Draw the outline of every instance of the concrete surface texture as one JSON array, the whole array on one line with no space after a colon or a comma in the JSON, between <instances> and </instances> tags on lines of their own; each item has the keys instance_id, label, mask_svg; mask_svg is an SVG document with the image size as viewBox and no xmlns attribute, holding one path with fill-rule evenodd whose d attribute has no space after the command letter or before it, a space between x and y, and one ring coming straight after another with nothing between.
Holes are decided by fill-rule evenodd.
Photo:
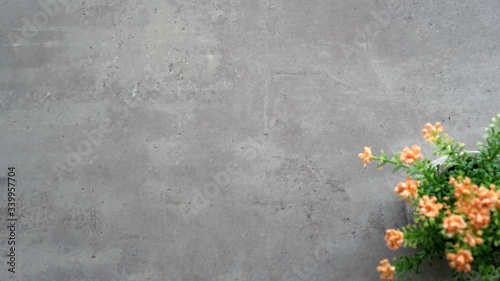
<instances>
[{"instance_id":1,"label":"concrete surface texture","mask_svg":"<svg viewBox=\"0 0 500 281\"><path fill-rule=\"evenodd\" d=\"M420 132L425 123L441 121L449 134L475 148L491 118L499 112L500 1L415 1L381 0L364 1L232 0L113 0L109 1L21 0L0 3L0 42L0 175L2 179L0 218L7 227L9 218L16 218L14 231L5 226L0 230L1 280L38 281L95 280L106 281L149 280L153 281L378 280L377 263L405 252L388 250L383 240L384 229L405 226L404 205L392 192L404 175L377 171L374 164L364 169L358 156L365 145L391 153L419 143L430 156ZM445 262L413 280L449 280ZM16 192L7 194L8 167L15 167ZM8 197L16 198L15 213L9 217ZM15 252L15 274L10 271L10 253ZM12 252L8 243L13 232L16 245Z\"/></svg>"}]
</instances>

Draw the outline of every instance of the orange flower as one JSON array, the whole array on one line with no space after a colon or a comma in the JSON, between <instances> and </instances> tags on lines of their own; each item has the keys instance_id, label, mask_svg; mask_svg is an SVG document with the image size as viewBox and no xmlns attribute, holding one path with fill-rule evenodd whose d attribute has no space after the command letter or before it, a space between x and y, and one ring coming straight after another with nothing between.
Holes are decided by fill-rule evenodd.
<instances>
[{"instance_id":1,"label":"orange flower","mask_svg":"<svg viewBox=\"0 0 500 281\"><path fill-rule=\"evenodd\" d=\"M481 208L488 209L492 211L494 210L498 203L499 197L498 199L498 194L492 189L488 189L482 186L476 191L479 206L477 207Z\"/></svg>"},{"instance_id":2,"label":"orange flower","mask_svg":"<svg viewBox=\"0 0 500 281\"><path fill-rule=\"evenodd\" d=\"M418 145L412 145L411 150L409 149L411 148L405 147L404 149L400 156L400 160L406 164L411 165L417 160L421 159L422 158L421 149Z\"/></svg>"},{"instance_id":3,"label":"orange flower","mask_svg":"<svg viewBox=\"0 0 500 281\"><path fill-rule=\"evenodd\" d=\"M359 158L363 160L363 167L366 167L366 164L370 163L370 162L372 159L372 155L371 148L366 146L364 148L364 153L360 153L358 156Z\"/></svg>"},{"instance_id":4,"label":"orange flower","mask_svg":"<svg viewBox=\"0 0 500 281\"><path fill-rule=\"evenodd\" d=\"M450 178L449 183L449 184L454 185L455 190L454 197L458 199L463 195L469 195L474 192L478 189L477 185L473 184L470 179L471 178L465 177L465 179L464 179L460 176L458 176L457 179L453 178Z\"/></svg>"},{"instance_id":5,"label":"orange flower","mask_svg":"<svg viewBox=\"0 0 500 281\"><path fill-rule=\"evenodd\" d=\"M444 207L441 203L436 203L437 199L434 195L431 199L428 195L424 195L419 201L420 213L430 218L435 217L439 215L439 211Z\"/></svg>"},{"instance_id":6,"label":"orange flower","mask_svg":"<svg viewBox=\"0 0 500 281\"><path fill-rule=\"evenodd\" d=\"M451 178L449 182L450 184L454 185L455 191L454 197L458 199L455 203L456 209L464 215L468 217L470 226L477 231L488 226L491 221L491 211L494 211L499 205L500 193L494 190L496 186L491 184L489 189L483 186L479 187L471 182L471 181L467 176L463 179L459 176L457 179Z\"/></svg>"},{"instance_id":7,"label":"orange flower","mask_svg":"<svg viewBox=\"0 0 500 281\"><path fill-rule=\"evenodd\" d=\"M436 141L439 137L439 133L443 132L445 130L444 129L440 122L437 122L434 127L432 124L428 123L425 124L425 129L422 130L423 136L428 142L432 142Z\"/></svg>"},{"instance_id":8,"label":"orange flower","mask_svg":"<svg viewBox=\"0 0 500 281\"><path fill-rule=\"evenodd\" d=\"M464 236L463 242L467 243L470 247L475 247L475 246L483 243L484 242L483 239L475 236L472 233L468 232L467 231L465 238Z\"/></svg>"},{"instance_id":9,"label":"orange flower","mask_svg":"<svg viewBox=\"0 0 500 281\"><path fill-rule=\"evenodd\" d=\"M404 240L404 236L403 232L396 230L392 229L388 229L387 231L386 229L386 234L384 238L387 244L387 246L393 250L397 250L402 245Z\"/></svg>"},{"instance_id":10,"label":"orange flower","mask_svg":"<svg viewBox=\"0 0 500 281\"><path fill-rule=\"evenodd\" d=\"M447 254L447 259L450 260L449 264L451 268L455 268L459 272L468 272L472 269L470 263L474 260L470 250L465 250L461 249L455 254L456 253L451 253Z\"/></svg>"},{"instance_id":11,"label":"orange flower","mask_svg":"<svg viewBox=\"0 0 500 281\"><path fill-rule=\"evenodd\" d=\"M380 263L381 265L377 267L377 271L381 273L380 278L382 280L388 281L392 281L395 271L395 267L390 264L387 258L380 261Z\"/></svg>"},{"instance_id":12,"label":"orange flower","mask_svg":"<svg viewBox=\"0 0 500 281\"><path fill-rule=\"evenodd\" d=\"M443 227L447 232L447 236L450 237L458 233L461 234L463 233L463 230L467 228L467 225L464 220L462 216L454 214L444 218L443 223Z\"/></svg>"},{"instance_id":13,"label":"orange flower","mask_svg":"<svg viewBox=\"0 0 500 281\"><path fill-rule=\"evenodd\" d=\"M397 195L398 194L404 198L406 198L406 202L410 202L412 197L414 200L418 195L418 191L417 189L420 183L419 181L413 181L411 177L407 177L406 182L399 182L394 191Z\"/></svg>"},{"instance_id":14,"label":"orange flower","mask_svg":"<svg viewBox=\"0 0 500 281\"><path fill-rule=\"evenodd\" d=\"M490 212L488 209L478 209L472 208L468 215L470 221L470 225L476 230L487 227L491 221Z\"/></svg>"}]
</instances>

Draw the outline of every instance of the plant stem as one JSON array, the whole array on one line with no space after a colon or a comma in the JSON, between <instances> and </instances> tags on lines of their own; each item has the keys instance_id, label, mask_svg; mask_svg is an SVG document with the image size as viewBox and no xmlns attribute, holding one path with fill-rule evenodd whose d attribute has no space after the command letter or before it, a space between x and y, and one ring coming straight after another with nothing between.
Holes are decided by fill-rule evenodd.
<instances>
[{"instance_id":1,"label":"plant stem","mask_svg":"<svg viewBox=\"0 0 500 281\"><path fill-rule=\"evenodd\" d=\"M392 163L392 164L406 168L410 168L410 166L406 164L404 164L395 160L388 159L388 158L372 156L371 159L376 160L382 161L384 163Z\"/></svg>"}]
</instances>

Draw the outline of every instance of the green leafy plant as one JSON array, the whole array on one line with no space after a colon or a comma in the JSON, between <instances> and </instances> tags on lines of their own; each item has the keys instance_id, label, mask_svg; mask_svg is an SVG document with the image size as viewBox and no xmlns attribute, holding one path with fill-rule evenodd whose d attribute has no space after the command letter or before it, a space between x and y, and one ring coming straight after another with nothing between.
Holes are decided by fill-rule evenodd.
<instances>
[{"instance_id":1,"label":"green leafy plant","mask_svg":"<svg viewBox=\"0 0 500 281\"><path fill-rule=\"evenodd\" d=\"M388 163L395 165L392 172L404 169L408 176L404 182L398 182L394 192L414 208L413 222L400 230L390 229L386 231L385 240L388 247L396 251L402 246L418 249L414 256L402 256L393 259L391 264L388 259L382 260L377 268L383 280L401 279L405 277L411 278L410 273L418 274L422 272L420 266L427 260L430 266L435 259L448 259L454 280L500 280L500 113L486 130L484 137L485 143L477 143L478 152L473 153L465 149L465 144L456 141L445 133L443 127L439 122L434 125L427 123L422 131L424 137L433 149L433 155L446 159L440 164L433 164L431 160L423 156L419 146L406 147L401 153L394 153L390 159L382 150L380 156L373 156L370 147L365 147L364 152L359 155L365 166L373 160L378 160L378 169Z\"/></svg>"}]
</instances>

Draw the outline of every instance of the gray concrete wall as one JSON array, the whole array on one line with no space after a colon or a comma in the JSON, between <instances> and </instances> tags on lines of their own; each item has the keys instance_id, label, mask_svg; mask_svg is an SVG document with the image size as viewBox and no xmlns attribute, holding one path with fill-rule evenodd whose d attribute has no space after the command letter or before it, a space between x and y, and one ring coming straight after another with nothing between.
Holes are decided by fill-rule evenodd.
<instances>
[{"instance_id":1,"label":"gray concrete wall","mask_svg":"<svg viewBox=\"0 0 500 281\"><path fill-rule=\"evenodd\" d=\"M424 123L441 121L451 135L472 145L481 139L483 129L500 109L499 1L415 1L381 0L366 1L230 0L123 0L117 1L20 0L0 2L0 179L0 220L8 226L7 167L15 167L16 191L15 274L8 271L9 227L0 229L1 280L38 281L93 280L247 281L282 280L379 280L375 268L380 260L398 255L383 244L384 229L404 226L403 204L393 194L393 188L403 175L377 171L373 165L363 169L357 155L366 144L392 153L414 143L426 147L420 132ZM415 280L446 280L446 264Z\"/></svg>"}]
</instances>

